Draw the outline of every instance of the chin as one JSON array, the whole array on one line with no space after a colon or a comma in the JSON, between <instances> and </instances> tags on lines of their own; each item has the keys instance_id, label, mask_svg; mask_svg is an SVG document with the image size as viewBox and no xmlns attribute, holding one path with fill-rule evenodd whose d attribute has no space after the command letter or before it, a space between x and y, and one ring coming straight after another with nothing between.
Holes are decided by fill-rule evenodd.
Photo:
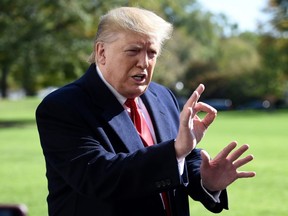
<instances>
[{"instance_id":1,"label":"chin","mask_svg":"<svg viewBox=\"0 0 288 216\"><path fill-rule=\"evenodd\" d=\"M126 96L124 95L125 97L130 98L134 98L138 97L144 93L146 91L147 87L148 86L143 87L142 85L141 87L137 87L139 88L133 90L129 92L127 92Z\"/></svg>"},{"instance_id":2,"label":"chin","mask_svg":"<svg viewBox=\"0 0 288 216\"><path fill-rule=\"evenodd\" d=\"M140 86L139 89L140 95L144 93L146 90L148 86L149 85L142 85L144 86Z\"/></svg>"}]
</instances>

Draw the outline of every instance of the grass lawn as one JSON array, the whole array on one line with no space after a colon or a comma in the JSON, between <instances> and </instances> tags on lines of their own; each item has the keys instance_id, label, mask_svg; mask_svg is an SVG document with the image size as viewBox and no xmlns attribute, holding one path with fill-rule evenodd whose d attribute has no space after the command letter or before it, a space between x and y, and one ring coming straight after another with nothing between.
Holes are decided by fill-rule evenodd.
<instances>
[{"instance_id":1,"label":"grass lawn","mask_svg":"<svg viewBox=\"0 0 288 216\"><path fill-rule=\"evenodd\" d=\"M39 99L27 99L22 101L10 101L0 100L0 182L0 203L24 203L29 208L29 216L43 216L48 215L47 212L46 199L47 191L45 173L45 166L41 148L39 142L34 115L35 109L39 102Z\"/></svg>"},{"instance_id":2,"label":"grass lawn","mask_svg":"<svg viewBox=\"0 0 288 216\"><path fill-rule=\"evenodd\" d=\"M220 112L214 123L210 128L199 147L203 148L209 152L212 158L227 144L234 140L238 141L239 145L246 143L250 144L250 149L247 154L254 154L255 160L240 170L254 170L257 174L255 178L249 179L241 179L234 183L228 187L229 205L230 211L222 211L221 215L226 216L272 216L270 215L282 216L287 215L288 207L284 202L288 200L288 192L287 188L288 182L288 160L287 156L288 142L287 130L288 126L288 111L280 110L282 111L264 112L259 111L239 112ZM213 214L203 209L201 204L191 201L190 208L191 215L212 216Z\"/></svg>"},{"instance_id":3,"label":"grass lawn","mask_svg":"<svg viewBox=\"0 0 288 216\"><path fill-rule=\"evenodd\" d=\"M253 170L257 172L257 176L252 179L245 179L239 180L228 188L229 202L230 211L223 211L220 215L227 216L272 216L270 215L282 216L286 215L288 211L288 207L285 202L288 200L288 190L286 190L288 183L288 160L286 155L288 140L287 131L288 121L288 111L280 110L282 111L264 112L220 112L214 123L210 128L199 147L206 149L212 157L231 141L236 140L241 144L246 143L250 144L250 148L249 152L255 156L255 160L241 170ZM13 101L0 100L0 203L24 203L28 206L29 212L29 216L43 216L47 215L46 197L47 193L44 158L40 147L39 140L34 118L35 109L39 102L39 99L25 99L27 100ZM210 213L200 204L191 200L190 207L191 215L209 216L214 214Z\"/></svg>"}]
</instances>

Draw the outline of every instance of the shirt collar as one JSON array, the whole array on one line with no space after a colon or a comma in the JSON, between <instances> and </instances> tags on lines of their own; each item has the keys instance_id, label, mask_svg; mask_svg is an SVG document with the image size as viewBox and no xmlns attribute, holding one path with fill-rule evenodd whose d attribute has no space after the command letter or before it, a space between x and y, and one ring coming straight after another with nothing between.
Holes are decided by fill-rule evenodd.
<instances>
[{"instance_id":1,"label":"shirt collar","mask_svg":"<svg viewBox=\"0 0 288 216\"><path fill-rule=\"evenodd\" d=\"M111 87L113 86L109 84L105 79L99 67L96 64L96 70L98 74L101 79L110 90L120 103L121 105L125 105L124 104L127 99L127 98L118 93L115 88Z\"/></svg>"}]
</instances>

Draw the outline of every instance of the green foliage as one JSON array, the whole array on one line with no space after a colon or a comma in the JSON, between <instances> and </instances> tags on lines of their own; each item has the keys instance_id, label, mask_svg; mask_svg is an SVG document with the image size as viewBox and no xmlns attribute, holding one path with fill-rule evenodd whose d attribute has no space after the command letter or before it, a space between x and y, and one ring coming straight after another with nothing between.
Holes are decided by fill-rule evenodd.
<instances>
[{"instance_id":1,"label":"green foliage","mask_svg":"<svg viewBox=\"0 0 288 216\"><path fill-rule=\"evenodd\" d=\"M236 106L252 98L260 98L264 95L258 88L261 83L257 82L254 75L260 67L260 56L256 49L258 41L255 34L247 33L236 37L224 38L218 41L217 50L214 55L212 55L210 59L206 61L200 60L192 61L187 69L185 85L189 87L192 90L196 88L199 83L205 84L206 88L204 97L209 98L230 98Z\"/></svg>"},{"instance_id":2,"label":"green foliage","mask_svg":"<svg viewBox=\"0 0 288 216\"><path fill-rule=\"evenodd\" d=\"M88 46L92 46L92 39L95 32L91 33L91 24L94 19L96 14L90 15L86 12L88 7L91 11L91 1L34 1L36 0L22 1L18 0L16 1L5 1L1 3L1 9L0 24L1 28L4 33L1 37L0 48L0 62L3 68L7 68L6 72L9 72L13 76L15 84L24 88L28 94L35 94L36 90L44 84L51 85L53 80L53 85L60 85L70 80L77 78L83 71L83 60L89 54L85 53Z\"/></svg>"},{"instance_id":3,"label":"green foliage","mask_svg":"<svg viewBox=\"0 0 288 216\"><path fill-rule=\"evenodd\" d=\"M286 0L270 0L269 3L270 8L268 8L268 10L273 16L272 23L275 28L276 29L280 32L288 32L288 18L287 14L288 8L288 1Z\"/></svg>"},{"instance_id":4,"label":"green foliage","mask_svg":"<svg viewBox=\"0 0 288 216\"><path fill-rule=\"evenodd\" d=\"M184 88L179 94L187 96L200 81L207 84L207 96L220 97L230 97L239 103L252 97L261 98L272 97L276 100L281 99L287 87L287 53L288 47L286 32L287 20L285 14L287 0L271 1L267 7L273 16L271 21L278 20L274 24L282 34L265 33L239 32L237 24L233 23L223 14L215 14L204 11L197 0L164 0L154 1L124 0L98 1L86 0L80 1L72 0L68 1L62 0L54 1L18 0L11 1L3 0L0 7L0 27L3 33L0 37L0 90L3 97L7 96L7 89L17 89L22 88L30 95L34 95L39 89L49 86L61 86L81 76L85 71L88 65L87 60L93 48L93 39L95 35L99 17L112 8L120 6L136 6L152 10L173 24L175 29L172 39L167 42L162 55L159 59L154 76L154 80L173 88L178 81L184 82ZM261 76L261 83L256 77Z\"/></svg>"}]
</instances>

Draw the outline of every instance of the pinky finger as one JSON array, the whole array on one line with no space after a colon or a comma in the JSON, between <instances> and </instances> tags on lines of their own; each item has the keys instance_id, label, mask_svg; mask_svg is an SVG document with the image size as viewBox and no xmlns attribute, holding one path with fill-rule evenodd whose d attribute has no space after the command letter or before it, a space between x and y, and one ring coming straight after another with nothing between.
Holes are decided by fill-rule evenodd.
<instances>
[{"instance_id":1,"label":"pinky finger","mask_svg":"<svg viewBox=\"0 0 288 216\"><path fill-rule=\"evenodd\" d=\"M237 178L251 178L256 176L256 172L250 171L240 171L239 173L238 171Z\"/></svg>"}]
</instances>

